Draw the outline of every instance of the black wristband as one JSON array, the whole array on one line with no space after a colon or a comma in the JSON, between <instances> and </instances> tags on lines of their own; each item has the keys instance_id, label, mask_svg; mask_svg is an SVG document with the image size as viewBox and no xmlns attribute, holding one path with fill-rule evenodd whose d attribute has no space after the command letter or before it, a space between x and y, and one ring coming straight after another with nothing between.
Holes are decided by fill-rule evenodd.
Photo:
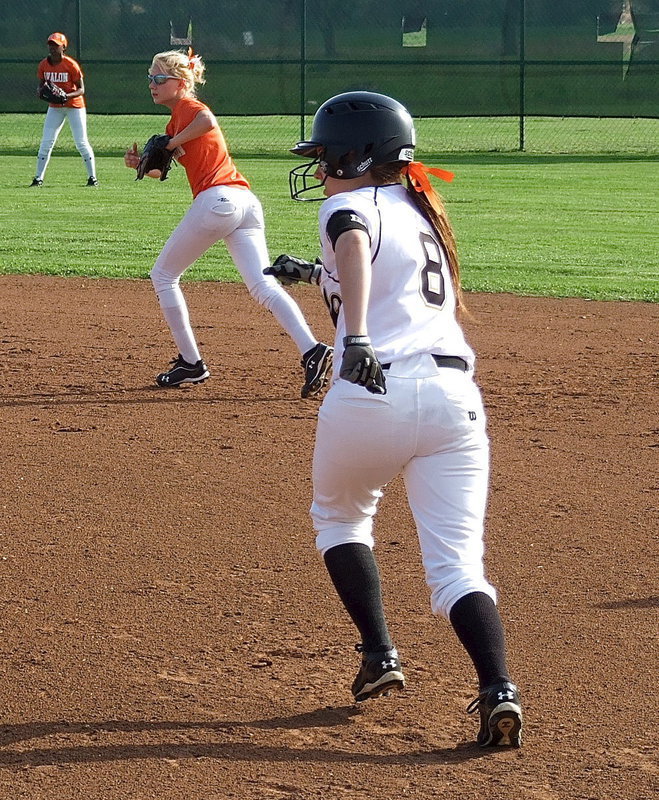
<instances>
[{"instance_id":1,"label":"black wristband","mask_svg":"<svg viewBox=\"0 0 659 800\"><path fill-rule=\"evenodd\" d=\"M365 335L359 335L355 336L345 336L343 339L343 344L344 348L351 345L370 346L371 342L369 336Z\"/></svg>"}]
</instances>

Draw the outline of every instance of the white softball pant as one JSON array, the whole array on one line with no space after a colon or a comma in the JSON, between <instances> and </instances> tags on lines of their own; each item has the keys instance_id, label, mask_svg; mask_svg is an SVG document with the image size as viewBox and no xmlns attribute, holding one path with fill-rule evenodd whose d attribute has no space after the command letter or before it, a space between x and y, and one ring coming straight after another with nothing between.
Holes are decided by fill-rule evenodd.
<instances>
[{"instance_id":1,"label":"white softball pant","mask_svg":"<svg viewBox=\"0 0 659 800\"><path fill-rule=\"evenodd\" d=\"M159 302L180 352L187 361L196 362L200 357L191 331L187 309L180 286L180 279L183 273L215 243L224 240L234 263L250 293L257 301L270 311L295 342L300 352L304 353L315 345L316 341L299 308L274 277L263 275L263 269L270 265L265 236L263 212L258 198L249 190L230 186L216 186L201 192L194 200L191 206L164 246L150 274Z\"/></svg>"},{"instance_id":2,"label":"white softball pant","mask_svg":"<svg viewBox=\"0 0 659 800\"><path fill-rule=\"evenodd\" d=\"M311 509L317 547L322 554L336 545L359 542L374 547L373 520L384 486L402 472L410 508L415 520L433 613L448 616L455 601L472 592L485 592L496 602L496 591L485 578L483 560L483 530L488 488L489 452L485 415L479 389L468 372L437 366L430 355L419 355L394 363L386 373L387 395L372 395L364 388L341 379L334 381L320 408L313 462L313 503Z\"/></svg>"},{"instance_id":3,"label":"white softball pant","mask_svg":"<svg viewBox=\"0 0 659 800\"><path fill-rule=\"evenodd\" d=\"M49 162L55 144L64 124L68 120L76 148L82 157L89 177L95 176L95 160L93 151L87 137L86 114L86 108L65 107L49 107L46 113L41 141L37 159L36 178L42 180Z\"/></svg>"}]
</instances>

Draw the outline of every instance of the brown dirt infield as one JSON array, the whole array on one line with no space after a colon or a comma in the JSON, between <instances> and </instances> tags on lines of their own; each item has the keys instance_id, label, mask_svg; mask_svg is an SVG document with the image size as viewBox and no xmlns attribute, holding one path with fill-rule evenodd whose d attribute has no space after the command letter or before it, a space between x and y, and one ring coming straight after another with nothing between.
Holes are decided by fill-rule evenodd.
<instances>
[{"instance_id":1,"label":"brown dirt infield","mask_svg":"<svg viewBox=\"0 0 659 800\"><path fill-rule=\"evenodd\" d=\"M588 800L651 800L657 789L657 457L656 306L470 294L473 319L464 326L479 356L477 375L488 407L494 471L487 531L487 562L507 628L511 667L524 695L526 743L520 751L480 751L473 743L477 722L464 711L475 690L470 666L447 624L431 616L411 520L399 481L388 488L376 526L386 605L409 680L405 693L355 706L348 691L356 669L355 636L315 552L309 517L311 456L318 401L301 401L297 351L270 315L251 301L244 287L199 282L184 287L212 378L200 387L158 390L152 379L174 353L148 282L2 276L0 280L0 407L2 415L2 525L0 529L0 797L4 800L151 800L346 800L354 798ZM300 286L294 292L319 335L332 335L319 296Z\"/></svg>"}]
</instances>

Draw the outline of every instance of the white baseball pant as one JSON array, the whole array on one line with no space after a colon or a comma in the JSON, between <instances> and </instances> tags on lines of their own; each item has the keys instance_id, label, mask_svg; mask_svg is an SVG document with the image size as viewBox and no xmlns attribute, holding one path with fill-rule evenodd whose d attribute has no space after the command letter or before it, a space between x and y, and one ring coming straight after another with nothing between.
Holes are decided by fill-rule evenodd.
<instances>
[{"instance_id":1,"label":"white baseball pant","mask_svg":"<svg viewBox=\"0 0 659 800\"><path fill-rule=\"evenodd\" d=\"M164 246L150 274L162 310L179 351L186 361L194 364L201 358L190 323L188 310L180 285L181 275L216 242L224 240L234 263L251 295L267 309L271 311L282 327L286 330L302 354L313 347L316 341L299 308L274 277L263 275L263 269L270 265L265 236L263 212L259 199L249 190L232 186L214 186L199 194Z\"/></svg>"},{"instance_id":2,"label":"white baseball pant","mask_svg":"<svg viewBox=\"0 0 659 800\"><path fill-rule=\"evenodd\" d=\"M37 159L36 178L42 181L51 157L55 144L64 124L68 119L75 145L85 164L88 177L95 176L95 160L93 151L87 137L86 114L86 108L64 107L49 107L45 117L42 136Z\"/></svg>"},{"instance_id":3,"label":"white baseball pant","mask_svg":"<svg viewBox=\"0 0 659 800\"><path fill-rule=\"evenodd\" d=\"M485 592L496 602L496 591L485 578L483 560L483 530L488 488L489 452L485 415L480 392L471 375L448 367L438 367L430 355L422 354L393 363L386 374L387 395L372 395L364 388L339 378L332 384L320 408L313 461L313 503L311 509L317 547L322 554L336 545L358 542L374 547L373 520L384 486L402 473L418 536L433 612L447 617L455 601L472 592Z\"/></svg>"}]
</instances>

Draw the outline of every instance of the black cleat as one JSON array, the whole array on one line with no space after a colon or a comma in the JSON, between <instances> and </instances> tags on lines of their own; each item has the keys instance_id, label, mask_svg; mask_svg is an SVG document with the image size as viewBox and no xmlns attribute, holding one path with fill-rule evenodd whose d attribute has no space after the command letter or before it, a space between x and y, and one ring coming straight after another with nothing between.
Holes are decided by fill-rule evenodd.
<instances>
[{"instance_id":1,"label":"black cleat","mask_svg":"<svg viewBox=\"0 0 659 800\"><path fill-rule=\"evenodd\" d=\"M332 365L333 348L320 342L304 354L301 361L301 365L305 372L305 382L301 391L301 397L306 398L318 394L323 388L327 382Z\"/></svg>"},{"instance_id":2,"label":"black cleat","mask_svg":"<svg viewBox=\"0 0 659 800\"><path fill-rule=\"evenodd\" d=\"M210 377L210 372L202 359L193 364L186 362L179 353L178 358L171 360L172 367L167 371L159 374L156 378L156 383L160 386L166 388L175 387L185 383L200 383Z\"/></svg>"},{"instance_id":3,"label":"black cleat","mask_svg":"<svg viewBox=\"0 0 659 800\"><path fill-rule=\"evenodd\" d=\"M356 702L361 702L371 698L386 694L393 689L404 689L405 681L397 651L395 648L385 651L373 653L369 653L362 650L362 646L358 644L357 649L362 652L362 662L358 673L352 685L352 692Z\"/></svg>"},{"instance_id":4,"label":"black cleat","mask_svg":"<svg viewBox=\"0 0 659 800\"><path fill-rule=\"evenodd\" d=\"M35 177L32 181L29 188L34 187L42 187L43 185L43 180L39 179Z\"/></svg>"},{"instance_id":5,"label":"black cleat","mask_svg":"<svg viewBox=\"0 0 659 800\"><path fill-rule=\"evenodd\" d=\"M92 176L88 178L88 180L86 186L91 187L95 187L99 185L97 178L93 176Z\"/></svg>"},{"instance_id":6,"label":"black cleat","mask_svg":"<svg viewBox=\"0 0 659 800\"><path fill-rule=\"evenodd\" d=\"M467 708L468 713L480 712L481 727L477 737L478 744L482 747L498 746L521 747L523 719L519 693L515 685L507 681L492 685L481 691L479 695Z\"/></svg>"}]
</instances>

